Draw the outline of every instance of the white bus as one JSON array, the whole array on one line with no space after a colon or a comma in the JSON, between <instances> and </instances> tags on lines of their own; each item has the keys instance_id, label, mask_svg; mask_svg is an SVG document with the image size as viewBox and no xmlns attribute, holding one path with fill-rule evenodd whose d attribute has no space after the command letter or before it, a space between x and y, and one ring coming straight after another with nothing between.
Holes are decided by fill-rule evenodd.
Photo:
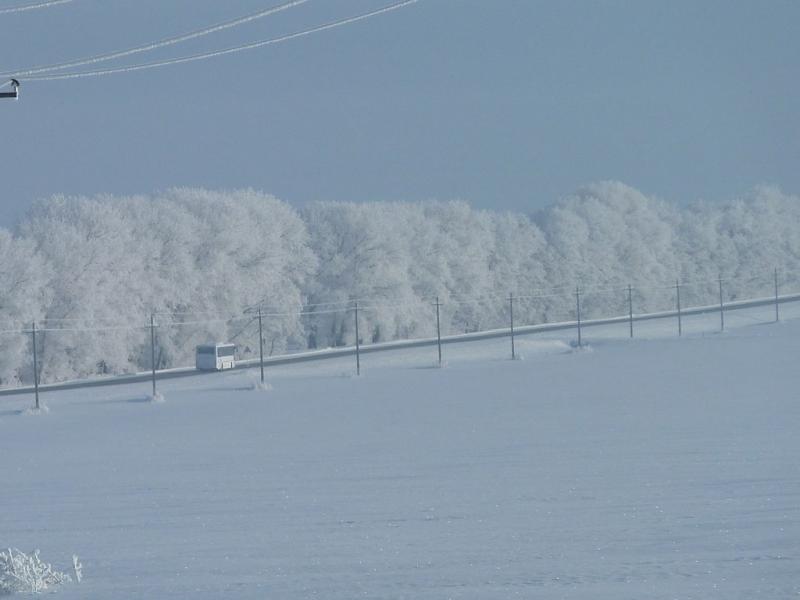
<instances>
[{"instance_id":1,"label":"white bus","mask_svg":"<svg viewBox=\"0 0 800 600\"><path fill-rule=\"evenodd\" d=\"M200 345L196 347L196 368L199 370L221 370L234 368L235 364L235 354L236 346L232 344L219 343L211 345Z\"/></svg>"}]
</instances>

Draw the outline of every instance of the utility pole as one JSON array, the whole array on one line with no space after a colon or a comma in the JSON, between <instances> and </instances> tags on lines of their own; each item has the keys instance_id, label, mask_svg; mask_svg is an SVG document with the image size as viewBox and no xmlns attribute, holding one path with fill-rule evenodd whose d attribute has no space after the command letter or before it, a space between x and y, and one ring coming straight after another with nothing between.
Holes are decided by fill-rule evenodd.
<instances>
[{"instance_id":1,"label":"utility pole","mask_svg":"<svg viewBox=\"0 0 800 600\"><path fill-rule=\"evenodd\" d=\"M359 330L358 307L358 303L359 302L355 301L354 306L355 329L356 345L356 357L357 375L360 376L360 349Z\"/></svg>"},{"instance_id":2,"label":"utility pole","mask_svg":"<svg viewBox=\"0 0 800 600\"><path fill-rule=\"evenodd\" d=\"M436 314L437 342L438 352L438 362L440 369L442 366L442 352L441 341L440 318L440 306L441 306L438 295L435 300Z\"/></svg>"},{"instance_id":3,"label":"utility pole","mask_svg":"<svg viewBox=\"0 0 800 600\"><path fill-rule=\"evenodd\" d=\"M580 290L579 286L576 286L576 294L575 292L576 300L576 310L577 324L578 346L579 348L582 347L581 326L581 315L580 294Z\"/></svg>"},{"instance_id":4,"label":"utility pole","mask_svg":"<svg viewBox=\"0 0 800 600\"><path fill-rule=\"evenodd\" d=\"M156 394L156 372L155 349L155 336L154 313L151 312L150 318L151 348L151 363L152 385L152 395L155 400Z\"/></svg>"},{"instance_id":5,"label":"utility pole","mask_svg":"<svg viewBox=\"0 0 800 600\"><path fill-rule=\"evenodd\" d=\"M720 317L720 331L724 331L724 314L723 291L722 278L720 274L718 279L719 289L719 295Z\"/></svg>"},{"instance_id":6,"label":"utility pole","mask_svg":"<svg viewBox=\"0 0 800 600\"><path fill-rule=\"evenodd\" d=\"M515 348L514 325L513 300L513 293L510 293L509 296L510 324L511 350L512 354L512 360L516 360Z\"/></svg>"},{"instance_id":7,"label":"utility pole","mask_svg":"<svg viewBox=\"0 0 800 600\"><path fill-rule=\"evenodd\" d=\"M775 322L779 322L779 303L778 280L778 272L776 267L774 270L774 285L775 307Z\"/></svg>"},{"instance_id":8,"label":"utility pole","mask_svg":"<svg viewBox=\"0 0 800 600\"><path fill-rule=\"evenodd\" d=\"M632 287L629 283L628 290L629 317L629 333L631 339L634 335L633 330L633 326L632 293Z\"/></svg>"},{"instance_id":9,"label":"utility pole","mask_svg":"<svg viewBox=\"0 0 800 600\"><path fill-rule=\"evenodd\" d=\"M260 305L258 311L259 338L260 364L260 378L262 385L264 382L264 369L263 346L262 317L262 310Z\"/></svg>"},{"instance_id":10,"label":"utility pole","mask_svg":"<svg viewBox=\"0 0 800 600\"><path fill-rule=\"evenodd\" d=\"M32 337L33 363L34 376L35 406L36 410L39 410L40 406L39 395L39 377L37 353L36 334L36 326L35 321L32 321L32 331L31 329Z\"/></svg>"},{"instance_id":11,"label":"utility pole","mask_svg":"<svg viewBox=\"0 0 800 600\"><path fill-rule=\"evenodd\" d=\"M678 335L681 336L682 334L681 305L680 292L680 287L679 280L676 279L676 296L677 308L678 330Z\"/></svg>"}]
</instances>

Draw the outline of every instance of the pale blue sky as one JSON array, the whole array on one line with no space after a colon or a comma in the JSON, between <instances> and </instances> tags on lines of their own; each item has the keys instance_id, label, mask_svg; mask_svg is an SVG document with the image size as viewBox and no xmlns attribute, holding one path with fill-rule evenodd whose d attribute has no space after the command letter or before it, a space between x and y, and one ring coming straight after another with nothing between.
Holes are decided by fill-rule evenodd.
<instances>
[{"instance_id":1,"label":"pale blue sky","mask_svg":"<svg viewBox=\"0 0 800 600\"><path fill-rule=\"evenodd\" d=\"M0 224L11 225L34 199L52 194L145 193L174 186L255 187L300 206L314 200L405 200L462 198L479 207L532 211L596 179L617 179L670 201L728 200L765 181L800 192L800 40L800 2L716 2L422 0L416 5L364 22L247 53L144 72L62 82L24 82L20 101L0 101L2 195L0 199ZM0 67L3 71L121 49L262 9L280 0L75 0L59 7L0 16ZM305 5L228 32L132 59L149 60L265 38L389 3L375 0L312 0ZM0 8L27 3L22 0L1 0Z\"/></svg>"}]
</instances>

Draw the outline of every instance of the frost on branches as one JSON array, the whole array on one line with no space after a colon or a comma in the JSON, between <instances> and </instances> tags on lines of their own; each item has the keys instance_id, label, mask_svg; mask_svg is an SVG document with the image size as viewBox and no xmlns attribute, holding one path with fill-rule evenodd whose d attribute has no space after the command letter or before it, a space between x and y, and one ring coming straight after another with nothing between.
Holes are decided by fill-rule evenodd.
<instances>
[{"instance_id":1,"label":"frost on branches","mask_svg":"<svg viewBox=\"0 0 800 600\"><path fill-rule=\"evenodd\" d=\"M675 281L680 278L682 300L688 307L718 303L718 277L724 278L726 301L773 295L773 268L780 274L782 294L800 287L800 197L762 186L734 202L675 206L618 182L600 182L583 188L534 215L477 210L464 202L316 203L298 211L279 199L251 190L223 192L182 188L147 197L54 197L40 201L12 232L0 228L0 331L4 332L0 366L0 387L33 383L31 322L42 328L37 347L40 382L150 370L151 362L149 314L158 314L155 353L157 369L193 365L196 345L216 341L236 341L241 359L259 357L260 342L252 310L262 306L269 315L263 321L264 352L270 356L290 351L352 345L355 339L352 299L364 299L359 332L364 343L434 336L433 298L440 300L442 335L506 327L508 293L526 297L514 306L516 321L525 324L574 320L576 286L581 286L581 315L588 319L628 313L627 285L632 285L630 302L635 313L671 310L675 305Z\"/></svg>"},{"instance_id":2,"label":"frost on branches","mask_svg":"<svg viewBox=\"0 0 800 600\"><path fill-rule=\"evenodd\" d=\"M38 593L52 588L59 585L72 582L72 576L54 569L51 565L42 561L39 556L39 550L35 550L29 554L10 548L5 551L0 552L0 596L17 592L28 593ZM73 554L73 566L78 582L81 578L81 565L77 557Z\"/></svg>"}]
</instances>

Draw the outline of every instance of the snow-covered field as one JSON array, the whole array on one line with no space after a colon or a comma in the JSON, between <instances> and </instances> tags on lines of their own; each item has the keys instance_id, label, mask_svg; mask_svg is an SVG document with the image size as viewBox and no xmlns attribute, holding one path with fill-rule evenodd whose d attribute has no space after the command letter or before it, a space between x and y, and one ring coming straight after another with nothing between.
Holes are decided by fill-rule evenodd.
<instances>
[{"instance_id":1,"label":"snow-covered field","mask_svg":"<svg viewBox=\"0 0 800 600\"><path fill-rule=\"evenodd\" d=\"M626 324L586 330L587 350L574 350L570 331L516 339L523 360L510 362L508 339L445 346L446 369L434 369L435 347L363 356L364 376L355 379L352 358L270 368L271 391L252 390L253 372L234 372L161 382L165 403L147 403L148 383L43 394L49 414L25 415L30 396L0 398L0 545L41 550L42 558L67 571L75 552L84 564L84 582L61 588L60 598L431 598L698 598L788 598L800 594L800 375L797 367L800 319L771 323L769 307L727 314L725 334L715 333L715 315L687 318L682 340L674 336L674 320L637 324L637 339L628 341ZM786 305L782 315L797 318L799 308Z\"/></svg>"}]
</instances>

